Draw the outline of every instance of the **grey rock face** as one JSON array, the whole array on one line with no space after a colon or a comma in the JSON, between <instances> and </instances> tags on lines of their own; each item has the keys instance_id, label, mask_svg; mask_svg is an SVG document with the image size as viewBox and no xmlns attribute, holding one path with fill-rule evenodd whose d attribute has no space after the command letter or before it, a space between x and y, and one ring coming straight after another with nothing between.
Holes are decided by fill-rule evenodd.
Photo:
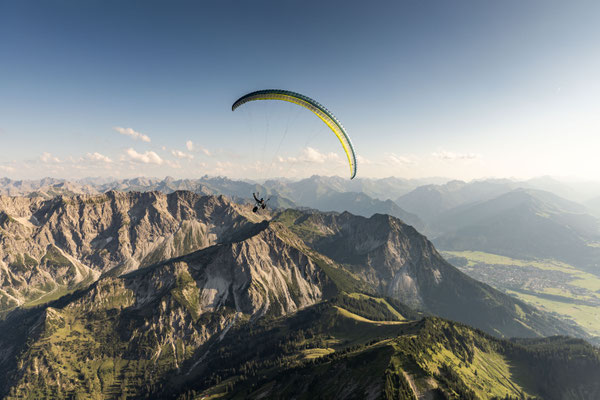
<instances>
[{"instance_id":1,"label":"grey rock face","mask_svg":"<svg viewBox=\"0 0 600 400\"><path fill-rule=\"evenodd\" d=\"M63 197L46 200L0 196L0 312L53 293L57 295L95 281L102 274L111 273L116 275L164 260L186 254L232 238L259 220L256 216L223 197L203 196L189 192L177 192L167 195L158 192L136 193L109 192L103 195Z\"/></svg>"},{"instance_id":2,"label":"grey rock face","mask_svg":"<svg viewBox=\"0 0 600 400\"><path fill-rule=\"evenodd\" d=\"M554 334L564 334L586 337L585 332L538 310L491 287L467 276L448 263L436 250L431 242L412 227L391 216L377 214L368 219L347 213L337 214L314 213L297 219L291 229L297 231L312 248L341 264L365 281L369 282L382 295L393 297L408 305L440 316L471 325L495 335L506 336L523 336L527 337Z\"/></svg>"},{"instance_id":3,"label":"grey rock face","mask_svg":"<svg viewBox=\"0 0 600 400\"><path fill-rule=\"evenodd\" d=\"M27 333L31 340L41 340L48 337L61 337L54 348L15 346L15 340L8 337L0 337L0 371L11 370L10 362L22 352L18 359L18 374L11 373L10 384L16 394L26 393L29 379L45 376L44 385L60 386L65 390L77 390L77 383L63 385L52 378L61 375L57 354L70 354L72 366L90 363L100 363L109 355L135 360L137 372L148 379L155 379L173 368L183 375L194 369L203 359L198 351L209 351L213 347L201 348L213 339L217 344L237 321L247 321L266 316L277 317L289 314L323 300L324 289L331 283L326 275L307 254L295 246L300 243L291 238L292 234L277 224L261 223L245 237L233 242L217 244L201 250L116 277L102 277L84 291L39 310L23 311L25 318L13 318L3 323ZM194 357L200 360L195 363L189 361ZM84 342L79 341L80 336L86 338Z\"/></svg>"}]
</instances>

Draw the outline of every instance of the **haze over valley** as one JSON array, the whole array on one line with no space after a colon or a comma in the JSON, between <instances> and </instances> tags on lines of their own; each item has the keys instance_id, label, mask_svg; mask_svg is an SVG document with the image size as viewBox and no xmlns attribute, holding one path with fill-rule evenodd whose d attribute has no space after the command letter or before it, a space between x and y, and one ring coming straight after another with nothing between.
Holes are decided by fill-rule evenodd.
<instances>
[{"instance_id":1,"label":"haze over valley","mask_svg":"<svg viewBox=\"0 0 600 400\"><path fill-rule=\"evenodd\" d=\"M448 391L465 395L553 395L545 384L548 375L523 376L510 371L508 365L530 363L540 345L552 349L553 358L583 345L586 359L597 360L597 350L581 342L564 343L564 339L513 343L492 338L539 338L555 334L596 341L590 328L536 307L468 277L446 261L427 238L395 216L379 213L368 217L304 208L288 208L257 215L241 196L236 203L227 197L178 190L141 192L133 191L62 195L47 199L47 191L38 187L28 196L0 197L2 240L2 309L4 334L0 342L4 354L2 383L9 398L30 394L60 396L83 393L105 396L125 392L132 396L244 392L251 397L286 394L289 382L308 395L315 392L295 377L299 368L309 368L315 382L333 386L345 383L344 368L353 368L354 358L369 360L371 380L360 381L355 391L374 391L395 399L400 393L437 396ZM258 354L248 359L237 336L247 329L251 338L279 336L280 349L259 346ZM582 386L587 393L597 393L596 381L583 371L574 383L564 384L564 390ZM393 349L408 349L403 337L416 333L425 340L413 355ZM335 195L324 183L337 180L313 176L325 198ZM219 178L211 181L233 191L246 183ZM398 371L378 369L378 363L408 363ZM441 351L442 359L426 363L421 352ZM340 373L321 375L319 364L324 362ZM452 346L468 338L466 354ZM480 376L478 371L489 367L502 371ZM164 185L165 181L139 180L138 184ZM457 376L452 363L467 365ZM559 364L546 374L562 374ZM399 381L391 386L384 383L388 376ZM460 326L432 315L467 324ZM366 195L350 197L361 203ZM216 350L231 348L232 354ZM73 188L63 182L54 185ZM419 390L410 385L419 381ZM425 378L432 372L435 380Z\"/></svg>"}]
</instances>

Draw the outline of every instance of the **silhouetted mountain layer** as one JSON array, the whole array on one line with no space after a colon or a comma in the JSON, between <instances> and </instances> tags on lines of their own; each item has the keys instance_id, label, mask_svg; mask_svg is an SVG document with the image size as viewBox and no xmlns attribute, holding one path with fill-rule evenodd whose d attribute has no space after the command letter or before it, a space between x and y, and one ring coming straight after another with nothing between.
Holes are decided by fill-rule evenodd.
<instances>
[{"instance_id":1,"label":"silhouetted mountain layer","mask_svg":"<svg viewBox=\"0 0 600 400\"><path fill-rule=\"evenodd\" d=\"M522 189L518 189L488 201L456 208L440 215L433 228L442 233L433 240L436 245L445 250L477 250L519 258L554 258L577 266L593 273L600 273L600 249L594 245L600 237L599 221L585 212L585 207L561 198L548 192Z\"/></svg>"},{"instance_id":2,"label":"silhouetted mountain layer","mask_svg":"<svg viewBox=\"0 0 600 400\"><path fill-rule=\"evenodd\" d=\"M410 192L398 198L396 202L400 207L418 215L422 219L428 223L434 222L437 217L446 211L465 204L468 204L490 199L512 190L516 187L516 183L508 180L496 180L476 181L468 183L454 180L442 185L429 185L421 186Z\"/></svg>"}]
</instances>

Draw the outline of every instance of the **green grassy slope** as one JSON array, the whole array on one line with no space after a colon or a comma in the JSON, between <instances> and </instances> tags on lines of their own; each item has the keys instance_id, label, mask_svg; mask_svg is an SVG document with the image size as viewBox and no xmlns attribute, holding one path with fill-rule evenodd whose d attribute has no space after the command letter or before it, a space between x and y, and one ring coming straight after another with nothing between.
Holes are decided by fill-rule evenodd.
<instances>
[{"instance_id":1,"label":"green grassy slope","mask_svg":"<svg viewBox=\"0 0 600 400\"><path fill-rule=\"evenodd\" d=\"M510 341L498 339L464 325L433 317L426 317L392 300L359 293L340 292L334 297L290 315L276 318L268 317L252 321L241 318L224 334L216 335L202 346L194 348L189 341L164 339L179 336L173 325L162 336L148 335L129 340L129 334L152 313L153 306L136 312L126 311L134 302L133 293L113 279L100 281L94 290L101 305L83 316L77 303L87 308L84 293L75 294L42 311L43 319L31 309L21 319L25 326L35 326L21 357L27 368L7 372L6 376L16 379L17 384L10 388L7 399L70 398L110 399L120 397L258 399L368 398L401 399L421 398L466 399L527 398L541 396L545 399L589 399L600 394L600 387L596 378L600 372L600 352L580 340L564 338ZM177 273L176 282L163 299L168 299L173 314L193 316L192 299L185 295L190 280L185 271ZM195 323L209 327L212 322L201 319Z\"/></svg>"},{"instance_id":2,"label":"green grassy slope","mask_svg":"<svg viewBox=\"0 0 600 400\"><path fill-rule=\"evenodd\" d=\"M223 341L219 353L213 357L209 356L201 372L184 385L189 389L179 398L222 398L226 399L263 398L281 399L294 397L300 399L325 398L362 398L407 399L422 396L444 399L464 399L525 398L542 396L547 399L579 398L600 393L595 377L600 368L599 351L581 341L561 339L530 342L512 342L496 339L466 326L435 318L427 318L417 322L376 321L377 313L358 315L341 308L342 301L336 299L299 312L294 315L252 327L241 327L232 332ZM556 378L572 367L576 370L566 378ZM362 298L353 294L345 297ZM558 379L555 384L548 379Z\"/></svg>"}]
</instances>

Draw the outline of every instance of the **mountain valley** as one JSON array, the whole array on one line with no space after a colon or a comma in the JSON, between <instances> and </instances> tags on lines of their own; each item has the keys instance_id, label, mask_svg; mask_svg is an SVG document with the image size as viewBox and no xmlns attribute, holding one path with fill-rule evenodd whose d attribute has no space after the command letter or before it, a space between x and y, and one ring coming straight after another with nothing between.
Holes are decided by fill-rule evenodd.
<instances>
[{"instance_id":1,"label":"mountain valley","mask_svg":"<svg viewBox=\"0 0 600 400\"><path fill-rule=\"evenodd\" d=\"M325 386L344 394L339 397L408 398L502 398L508 396L559 398L540 383L551 374L559 375L565 366L554 360L544 372L522 374L540 364L536 354L546 348L588 369L560 387L578 398L597 392L596 381L590 378L598 369L598 350L579 339L541 339L554 334L590 338L583 330L470 278L449 264L416 229L389 215L376 214L369 218L344 213L292 210L259 214L222 196L208 196L182 191L170 193L110 192L100 195L82 195L44 200L40 198L0 197L2 221L1 264L4 321L0 322L0 372L0 391L8 398L112 398L118 393L133 397L200 398L209 394L230 398L255 397L288 398L291 390L306 394ZM348 386L348 369L365 378ZM528 337L532 341L510 342L503 338Z\"/></svg>"}]
</instances>

